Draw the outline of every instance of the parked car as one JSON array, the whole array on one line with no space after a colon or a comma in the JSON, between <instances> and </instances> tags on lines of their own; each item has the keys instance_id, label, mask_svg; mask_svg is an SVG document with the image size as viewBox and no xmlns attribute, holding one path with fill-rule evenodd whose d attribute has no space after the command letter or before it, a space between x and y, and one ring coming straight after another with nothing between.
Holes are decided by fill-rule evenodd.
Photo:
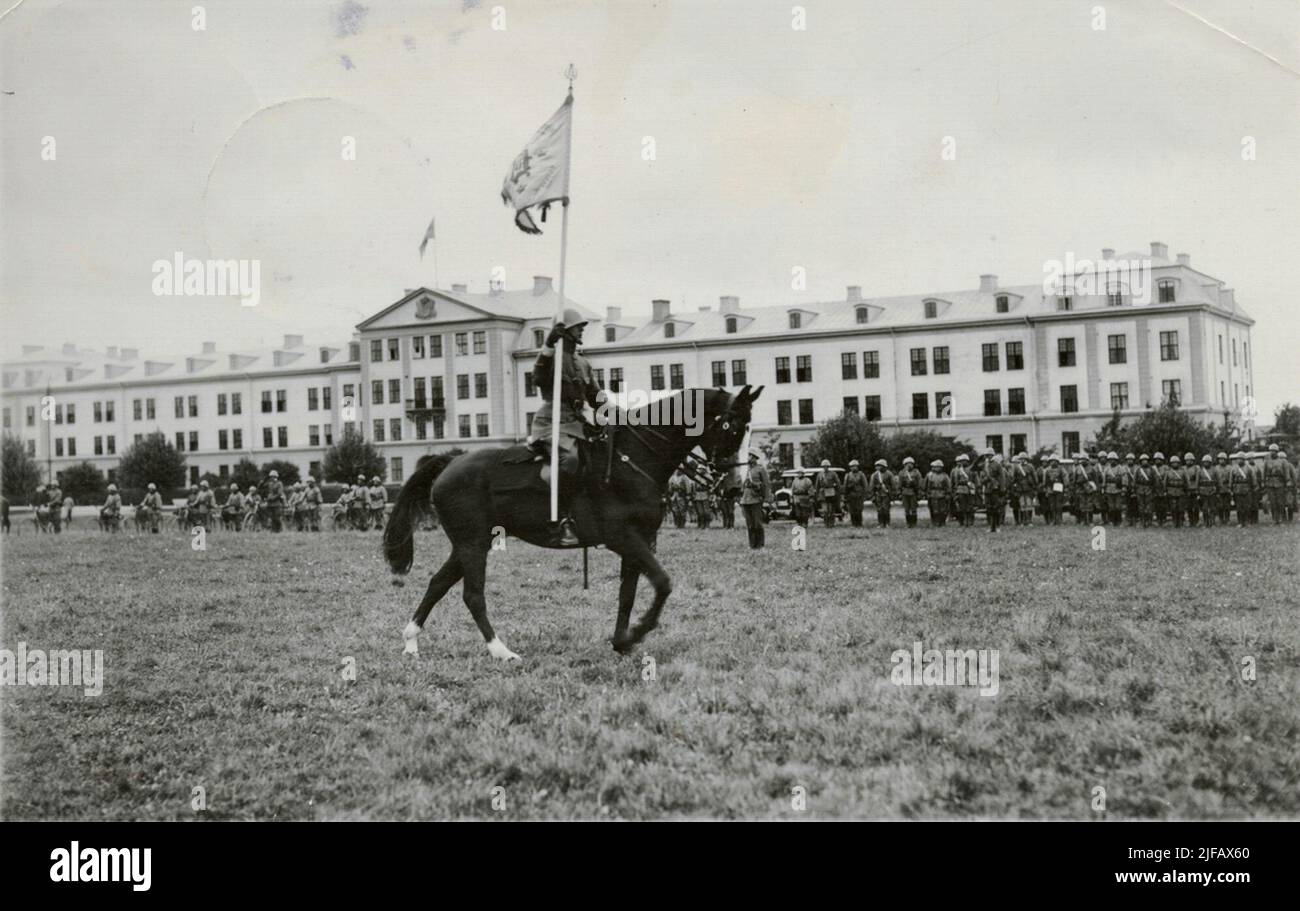
<instances>
[{"instance_id":1,"label":"parked car","mask_svg":"<svg viewBox=\"0 0 1300 911\"><path fill-rule=\"evenodd\" d=\"M800 476L807 470L811 470L814 478L821 468L812 469L792 469L781 472L780 487L773 495L774 505L768 510L768 521L778 518L792 518L790 487L796 477ZM846 505L842 496L840 497L838 518L847 520L848 514ZM837 474L842 486L845 469L833 467L829 469ZM814 500L814 516L820 517L821 501Z\"/></svg>"}]
</instances>

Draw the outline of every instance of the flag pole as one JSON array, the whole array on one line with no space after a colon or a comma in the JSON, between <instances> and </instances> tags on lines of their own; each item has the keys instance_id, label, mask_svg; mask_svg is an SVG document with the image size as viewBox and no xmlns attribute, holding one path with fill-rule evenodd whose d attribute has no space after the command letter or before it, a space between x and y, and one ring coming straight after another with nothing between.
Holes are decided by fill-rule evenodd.
<instances>
[{"instance_id":1,"label":"flag pole","mask_svg":"<svg viewBox=\"0 0 1300 911\"><path fill-rule=\"evenodd\" d=\"M562 382L564 347L564 335L557 339L553 365L552 402L552 432L551 451L550 504L551 522L559 521L559 445L562 404ZM568 195L562 202L562 219L560 265L558 292L557 320L562 320L565 307L565 287L569 209ZM565 181L566 195L568 190L572 147L571 142L572 110L568 122L566 141L567 156ZM573 96L573 81L576 76L576 69L571 62L563 74L569 79L569 101Z\"/></svg>"}]
</instances>

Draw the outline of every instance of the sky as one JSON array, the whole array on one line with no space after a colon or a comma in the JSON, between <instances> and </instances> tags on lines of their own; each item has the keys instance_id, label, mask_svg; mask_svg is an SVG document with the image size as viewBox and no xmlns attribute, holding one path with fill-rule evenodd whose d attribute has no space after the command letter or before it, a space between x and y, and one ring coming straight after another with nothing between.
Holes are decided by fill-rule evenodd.
<instances>
[{"instance_id":1,"label":"sky","mask_svg":"<svg viewBox=\"0 0 1300 911\"><path fill-rule=\"evenodd\" d=\"M1236 0L918 0L593 2L252 0L0 0L0 220L0 354L28 343L127 347L184 355L210 339L222 350L270 345L286 332L305 333L310 344L347 340L357 323L421 284L485 291L495 269L513 289L559 273L559 218L550 218L541 237L521 234L498 193L512 158L565 97L565 65L576 65L567 295L590 307L646 316L655 297L688 312L734 293L743 307L843 299L848 284L869 297L975 288L982 272L1014 285L1041 281L1044 261L1146 249L1156 240L1229 285L1255 320L1256 387L1261 415L1300 397L1300 325L1287 265L1300 247L1300 3ZM260 301L154 295L154 262L185 257L260 261ZM438 237L422 261L417 248L431 217ZM793 269L804 269L806 289L791 289Z\"/></svg>"}]
</instances>

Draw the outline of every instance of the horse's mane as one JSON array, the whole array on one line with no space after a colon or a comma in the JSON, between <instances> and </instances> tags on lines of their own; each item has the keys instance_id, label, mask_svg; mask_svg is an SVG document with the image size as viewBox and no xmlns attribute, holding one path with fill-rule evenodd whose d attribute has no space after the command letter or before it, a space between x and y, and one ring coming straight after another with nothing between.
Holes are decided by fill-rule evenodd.
<instances>
[{"instance_id":1,"label":"horse's mane","mask_svg":"<svg viewBox=\"0 0 1300 911\"><path fill-rule=\"evenodd\" d=\"M654 420L663 416L664 409L670 409L670 414L681 414L686 396L700 392L704 393L704 410L699 416L702 420L705 414L717 414L724 410L732 397L726 390L719 388L692 387L674 392L632 409L627 409L611 402L610 407L612 414L610 424L621 425L627 423L633 423L645 426L659 426L659 422Z\"/></svg>"}]
</instances>

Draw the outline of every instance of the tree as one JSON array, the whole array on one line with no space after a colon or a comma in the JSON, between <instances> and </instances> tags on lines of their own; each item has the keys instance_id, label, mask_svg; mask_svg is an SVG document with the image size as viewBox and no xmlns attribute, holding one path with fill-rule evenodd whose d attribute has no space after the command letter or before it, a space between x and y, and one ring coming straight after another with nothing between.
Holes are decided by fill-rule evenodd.
<instances>
[{"instance_id":1,"label":"tree","mask_svg":"<svg viewBox=\"0 0 1300 911\"><path fill-rule=\"evenodd\" d=\"M273 460L262 464L261 469L260 481L268 478L272 469L278 473L278 479L286 486L297 483L300 479L300 471L296 464L285 460Z\"/></svg>"},{"instance_id":2,"label":"tree","mask_svg":"<svg viewBox=\"0 0 1300 911\"><path fill-rule=\"evenodd\" d=\"M763 462L770 468L777 471L793 466L785 466L781 464L779 447L781 434L777 431L769 430L763 434L762 440L754 441L751 437L750 450L756 449L762 454ZM747 462L747 455L742 456Z\"/></svg>"},{"instance_id":3,"label":"tree","mask_svg":"<svg viewBox=\"0 0 1300 911\"><path fill-rule=\"evenodd\" d=\"M1239 430L1230 422L1226 424L1203 424L1172 403L1165 403L1159 408L1147 411L1128 425L1122 425L1117 414L1099 430L1095 439L1086 447L1089 451L1096 450L1116 451L1122 458L1128 453L1140 454L1144 452L1152 456L1159 451L1167 458L1174 454L1182 455L1190 451L1197 456L1235 449L1239 444Z\"/></svg>"},{"instance_id":4,"label":"tree","mask_svg":"<svg viewBox=\"0 0 1300 911\"><path fill-rule=\"evenodd\" d=\"M102 502L107 492L107 482L98 468L89 462L84 461L63 471L62 476L61 488L66 496L71 496L78 504L98 504Z\"/></svg>"},{"instance_id":5,"label":"tree","mask_svg":"<svg viewBox=\"0 0 1300 911\"><path fill-rule=\"evenodd\" d=\"M24 441L15 435L4 434L2 445L2 465L0 465L0 479L5 497L15 501L28 502L41 482L41 470L33 458L29 456Z\"/></svg>"},{"instance_id":6,"label":"tree","mask_svg":"<svg viewBox=\"0 0 1300 911\"><path fill-rule=\"evenodd\" d=\"M856 414L845 412L822 423L812 438L801 446L802 462L806 466L819 464L823 459L828 460L836 467L847 467L849 461L855 458L867 465L886 455L886 445L876 423L868 421Z\"/></svg>"},{"instance_id":7,"label":"tree","mask_svg":"<svg viewBox=\"0 0 1300 911\"><path fill-rule=\"evenodd\" d=\"M322 464L325 479L332 482L351 483L359 474L369 478L375 476L386 478L386 464L384 458L371 443L353 429L344 433L338 441L326 451Z\"/></svg>"},{"instance_id":8,"label":"tree","mask_svg":"<svg viewBox=\"0 0 1300 911\"><path fill-rule=\"evenodd\" d=\"M1274 424L1273 433L1290 437L1300 437L1300 405L1285 403L1274 412Z\"/></svg>"},{"instance_id":9,"label":"tree","mask_svg":"<svg viewBox=\"0 0 1300 911\"><path fill-rule=\"evenodd\" d=\"M238 486L241 491L245 491L260 484L262 477L261 472L255 463L247 457L243 457L232 468L229 480Z\"/></svg>"},{"instance_id":10,"label":"tree","mask_svg":"<svg viewBox=\"0 0 1300 911\"><path fill-rule=\"evenodd\" d=\"M940 458L948 469L955 464L956 456L961 453L971 454L971 447L953 437L927 430L909 430L884 436L885 454L874 458L884 457L892 467L900 466L904 457L910 456L915 459L918 470L926 471L931 461ZM864 466L870 466L869 462L864 462Z\"/></svg>"},{"instance_id":11,"label":"tree","mask_svg":"<svg viewBox=\"0 0 1300 911\"><path fill-rule=\"evenodd\" d=\"M138 442L130 446L122 457L119 467L119 484L124 487L144 489L150 483L155 483L160 490L180 487L185 484L186 467L185 456L177 451L160 431L145 436Z\"/></svg>"}]
</instances>

